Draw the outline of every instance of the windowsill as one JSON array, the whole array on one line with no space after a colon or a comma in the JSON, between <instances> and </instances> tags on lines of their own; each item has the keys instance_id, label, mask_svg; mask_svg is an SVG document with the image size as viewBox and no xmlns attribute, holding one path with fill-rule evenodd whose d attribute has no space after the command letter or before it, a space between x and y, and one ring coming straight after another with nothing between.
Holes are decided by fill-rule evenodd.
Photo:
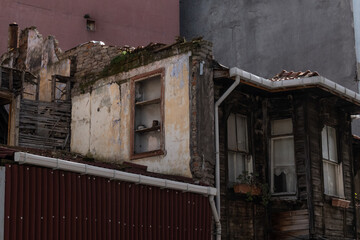
<instances>
[{"instance_id":1,"label":"windowsill","mask_svg":"<svg viewBox=\"0 0 360 240\"><path fill-rule=\"evenodd\" d=\"M324 192L325 200L331 201L333 198L339 199L346 200L345 196L330 195L325 193Z\"/></svg>"},{"instance_id":2,"label":"windowsill","mask_svg":"<svg viewBox=\"0 0 360 240\"><path fill-rule=\"evenodd\" d=\"M271 199L284 200L297 200L297 197L296 192L293 192L289 193L272 193L271 195Z\"/></svg>"},{"instance_id":3,"label":"windowsill","mask_svg":"<svg viewBox=\"0 0 360 240\"><path fill-rule=\"evenodd\" d=\"M130 159L133 160L155 156L164 155L164 151L160 149L158 150L150 151L148 152L138 153L131 155Z\"/></svg>"}]
</instances>

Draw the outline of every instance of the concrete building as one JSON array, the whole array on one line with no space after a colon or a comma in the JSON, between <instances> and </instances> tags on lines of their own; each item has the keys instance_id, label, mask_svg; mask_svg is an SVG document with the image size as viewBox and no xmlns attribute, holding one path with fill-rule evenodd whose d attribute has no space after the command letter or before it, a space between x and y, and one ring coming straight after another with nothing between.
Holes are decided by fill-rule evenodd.
<instances>
[{"instance_id":1,"label":"concrete building","mask_svg":"<svg viewBox=\"0 0 360 240\"><path fill-rule=\"evenodd\" d=\"M72 1L19 0L21 1L1 0L0 28L0 32L5 33L9 23L16 22L20 27L37 26L40 32L46 35L53 35L60 41L60 48L65 50L84 42L92 40L100 40L109 45L125 45L138 46L147 44L150 42L157 42L170 43L174 41L175 36L179 35L179 2L174 0L161 0L154 4L150 1L130 0L112 1L108 0L102 1L91 0L87 1L82 0ZM1 34L0 39L0 52L5 52L8 40L6 34Z\"/></svg>"},{"instance_id":2,"label":"concrete building","mask_svg":"<svg viewBox=\"0 0 360 240\"><path fill-rule=\"evenodd\" d=\"M220 62L230 67L236 66L263 77L269 78L284 69L290 71L304 71L309 70L316 71L321 75L332 79L336 82L350 89L358 91L356 68L356 58L354 48L355 44L353 23L352 0L323 0L319 1L307 0L296 0L292 1L280 0L264 1L232 0L221 2L213 0L208 1L202 0L197 1L187 0L180 0L180 27L181 35L187 38L201 36L214 43L214 57ZM359 1L354 0L354 8L359 12ZM358 14L355 17L357 27L360 24ZM360 49L358 42L356 49Z\"/></svg>"}]
</instances>

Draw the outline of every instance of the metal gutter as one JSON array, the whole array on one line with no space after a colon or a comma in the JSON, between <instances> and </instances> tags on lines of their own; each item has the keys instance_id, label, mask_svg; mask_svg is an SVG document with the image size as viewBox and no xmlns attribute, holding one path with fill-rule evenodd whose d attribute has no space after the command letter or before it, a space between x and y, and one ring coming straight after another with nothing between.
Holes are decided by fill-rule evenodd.
<instances>
[{"instance_id":1,"label":"metal gutter","mask_svg":"<svg viewBox=\"0 0 360 240\"><path fill-rule=\"evenodd\" d=\"M329 91L335 93L348 100L360 106L360 94L359 94L336 83L324 77L320 76L311 77L285 80L277 81L272 81L268 79L263 78L240 69L235 67L230 69L230 77L241 77L241 82L248 83L264 88L270 91L275 90L287 89L291 88L300 87L319 87Z\"/></svg>"},{"instance_id":2,"label":"metal gutter","mask_svg":"<svg viewBox=\"0 0 360 240\"><path fill-rule=\"evenodd\" d=\"M15 152L14 156L14 160L22 164L29 164L56 169L90 175L107 178L114 180L119 180L123 181L130 182L163 188L195 193L210 196L215 196L217 192L216 188L202 186L175 181L164 179L146 176L138 174L129 173L112 169L103 168L90 165L53 158L46 157L22 152Z\"/></svg>"}]
</instances>

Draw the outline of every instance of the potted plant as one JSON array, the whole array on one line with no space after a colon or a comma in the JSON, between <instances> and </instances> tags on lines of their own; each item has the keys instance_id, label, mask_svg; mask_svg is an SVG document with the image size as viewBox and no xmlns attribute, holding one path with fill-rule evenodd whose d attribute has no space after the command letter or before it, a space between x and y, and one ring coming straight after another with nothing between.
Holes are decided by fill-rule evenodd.
<instances>
[{"instance_id":1,"label":"potted plant","mask_svg":"<svg viewBox=\"0 0 360 240\"><path fill-rule=\"evenodd\" d=\"M251 173L250 174L246 171L245 171L237 177L238 181L233 187L235 193L240 193L255 196L259 196L261 193L261 187L259 183L258 185L257 177L255 174Z\"/></svg>"}]
</instances>

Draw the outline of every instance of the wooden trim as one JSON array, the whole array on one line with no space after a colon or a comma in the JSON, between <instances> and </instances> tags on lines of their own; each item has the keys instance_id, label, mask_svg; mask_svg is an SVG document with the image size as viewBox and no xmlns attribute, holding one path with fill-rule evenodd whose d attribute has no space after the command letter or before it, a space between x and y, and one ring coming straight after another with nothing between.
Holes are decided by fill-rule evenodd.
<instances>
[{"instance_id":1,"label":"wooden trim","mask_svg":"<svg viewBox=\"0 0 360 240\"><path fill-rule=\"evenodd\" d=\"M157 99L148 100L146 101L136 102L135 105L139 106L148 105L152 104L161 103L161 98L157 98Z\"/></svg>"},{"instance_id":2,"label":"wooden trim","mask_svg":"<svg viewBox=\"0 0 360 240\"><path fill-rule=\"evenodd\" d=\"M165 154L164 153L164 151L160 149L158 150L157 150L146 152L134 154L131 155L130 159L133 160L144 158L156 156Z\"/></svg>"},{"instance_id":3,"label":"wooden trim","mask_svg":"<svg viewBox=\"0 0 360 240\"><path fill-rule=\"evenodd\" d=\"M11 69L9 73L9 90L13 90L13 69Z\"/></svg>"},{"instance_id":4,"label":"wooden trim","mask_svg":"<svg viewBox=\"0 0 360 240\"><path fill-rule=\"evenodd\" d=\"M137 75L131 78L131 81L139 81L144 80L148 78L150 78L157 75L161 75L162 77L164 76L165 68L159 68L159 69L145 73Z\"/></svg>"},{"instance_id":5,"label":"wooden trim","mask_svg":"<svg viewBox=\"0 0 360 240\"><path fill-rule=\"evenodd\" d=\"M13 110L12 108L14 103L13 104L13 100L9 105L9 109L8 122L8 128L7 145L10 145L11 132L12 122L11 123L12 118ZM14 145L16 145L15 143ZM15 136L15 133L14 134Z\"/></svg>"},{"instance_id":6,"label":"wooden trim","mask_svg":"<svg viewBox=\"0 0 360 240\"><path fill-rule=\"evenodd\" d=\"M306 93L306 100L301 102L303 102L303 106L302 110L304 115L304 130L305 136L304 149L306 158L304 160L305 170L306 176L306 183L307 203L309 218L309 225L310 237L312 237L315 233L315 215L314 210L313 195L313 191L311 167L311 147L309 133L309 118L311 117L308 112L309 104L309 97ZM297 125L296 123L296 127L298 127Z\"/></svg>"},{"instance_id":7,"label":"wooden trim","mask_svg":"<svg viewBox=\"0 0 360 240\"><path fill-rule=\"evenodd\" d=\"M130 159L132 160L149 157L159 155L163 155L165 147L164 141L165 143L164 120L165 120L164 113L164 102L165 102L164 98L165 94L164 95L165 81L165 68L159 68L159 69L145 73L141 74L135 76L130 79L130 99L131 103L130 104L131 111L130 122L131 120L130 127ZM160 142L160 149L153 151L141 153L135 153L134 145L135 143L135 131L136 131L134 123L135 119L135 105L136 107L135 98L135 83L139 81L145 80L152 77L156 76L160 74L161 88L160 106L161 118L160 128L161 133Z\"/></svg>"}]
</instances>

